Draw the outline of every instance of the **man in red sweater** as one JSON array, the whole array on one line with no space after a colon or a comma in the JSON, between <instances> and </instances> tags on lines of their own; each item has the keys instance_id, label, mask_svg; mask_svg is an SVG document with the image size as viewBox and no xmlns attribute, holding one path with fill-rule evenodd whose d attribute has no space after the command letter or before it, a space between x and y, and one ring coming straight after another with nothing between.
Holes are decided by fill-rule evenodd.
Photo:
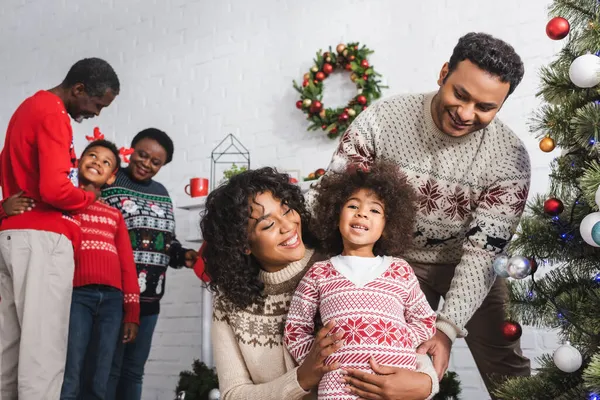
<instances>
[{"instance_id":1,"label":"man in red sweater","mask_svg":"<svg viewBox=\"0 0 600 400\"><path fill-rule=\"evenodd\" d=\"M59 399L65 366L74 266L74 247L79 248L80 227L78 221L70 215L83 211L99 197L99 191L90 184L82 190L77 183L76 155L73 145L73 135L69 116L78 122L99 115L103 108L109 106L119 92L120 85L117 75L109 64L101 59L92 58L81 60L74 64L61 84L47 91L39 91L20 105L10 120L0 160L0 177L3 197L7 198L22 191L24 196L33 199L36 205L31 211L3 219L0 230L0 400L19 400Z\"/></svg>"}]
</instances>

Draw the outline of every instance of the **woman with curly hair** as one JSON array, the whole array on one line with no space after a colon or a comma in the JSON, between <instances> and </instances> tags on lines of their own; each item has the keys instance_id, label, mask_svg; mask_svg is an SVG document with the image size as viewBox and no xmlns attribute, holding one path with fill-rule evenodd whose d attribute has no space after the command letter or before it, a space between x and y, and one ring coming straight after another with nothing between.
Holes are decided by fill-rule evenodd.
<instances>
[{"instance_id":1,"label":"woman with curly hair","mask_svg":"<svg viewBox=\"0 0 600 400\"><path fill-rule=\"evenodd\" d=\"M417 346L434 336L436 315L428 303L411 266L399 257L409 245L415 215L414 192L394 165L386 162L377 162L367 171L355 169L346 173L326 175L316 189L314 219L314 231L322 242L327 253L334 256L328 260L315 263L301 280L292 299L285 327L284 343L296 361L302 363L314 341L314 322L317 315L327 322L336 321L332 334L343 333L344 346L328 359L328 363L339 363L343 367L372 372L372 359L377 359L387 365L415 370L417 365ZM318 387L318 399L357 399L361 394L347 387L343 368L325 373Z\"/></svg>"},{"instance_id":2,"label":"woman with curly hair","mask_svg":"<svg viewBox=\"0 0 600 400\"><path fill-rule=\"evenodd\" d=\"M209 286L215 293L212 333L213 350L223 400L295 400L314 397L314 389L324 374L340 366L325 359L341 347L341 334L329 335L333 321L320 329L311 348L301 366L297 365L283 345L283 330L291 299L298 283L313 262L325 259L314 251L314 239L307 230L310 217L298 186L289 183L289 176L268 167L244 172L231 178L229 182L210 193L206 202L206 213L201 223L203 236L206 242L203 253L206 272L210 279ZM366 390L365 398L384 399L423 399L433 391L437 392L437 379L430 360L425 355L420 360L421 373L404 369L378 369L377 381L356 379L353 384Z\"/></svg>"}]
</instances>

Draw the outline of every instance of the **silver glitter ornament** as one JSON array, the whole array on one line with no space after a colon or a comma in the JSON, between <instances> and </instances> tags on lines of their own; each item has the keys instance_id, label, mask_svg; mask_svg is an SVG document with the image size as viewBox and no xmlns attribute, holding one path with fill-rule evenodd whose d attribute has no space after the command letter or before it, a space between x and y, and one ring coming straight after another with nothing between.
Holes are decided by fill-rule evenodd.
<instances>
[{"instance_id":1,"label":"silver glitter ornament","mask_svg":"<svg viewBox=\"0 0 600 400\"><path fill-rule=\"evenodd\" d=\"M522 279L530 275L532 270L530 262L528 258L521 256L516 255L510 258L508 262L507 270L510 277L516 279Z\"/></svg>"},{"instance_id":2,"label":"silver glitter ornament","mask_svg":"<svg viewBox=\"0 0 600 400\"><path fill-rule=\"evenodd\" d=\"M494 259L493 264L493 268L496 275L502 278L508 278L509 276L508 270L507 270L509 258L505 255L499 255Z\"/></svg>"}]
</instances>

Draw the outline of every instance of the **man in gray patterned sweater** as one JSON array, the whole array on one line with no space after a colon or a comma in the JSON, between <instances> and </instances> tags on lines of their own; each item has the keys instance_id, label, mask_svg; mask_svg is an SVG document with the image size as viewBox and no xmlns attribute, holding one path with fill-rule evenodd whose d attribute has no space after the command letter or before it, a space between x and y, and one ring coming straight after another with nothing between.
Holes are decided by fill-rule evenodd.
<instances>
[{"instance_id":1,"label":"man in gray patterned sweater","mask_svg":"<svg viewBox=\"0 0 600 400\"><path fill-rule=\"evenodd\" d=\"M419 347L419 352L431 354L437 373L441 377L447 368L452 344L457 337L465 337L489 392L493 387L490 376L530 375L530 361L522 355L519 342L508 342L501 331L507 294L506 281L493 273L492 262L496 255L502 252L517 226L526 203L530 181L530 160L522 141L496 117L504 102L520 82L524 72L523 62L509 44L484 33L469 33L459 40L449 61L443 65L438 79L439 91L428 94L400 95L381 100L360 114L344 135L329 167L333 171L343 171L349 163L367 166L377 159L394 160L408 177L419 197L417 222L414 228L414 247L404 256L411 264L432 307L438 309L440 298L444 298L443 306L439 309L436 335Z\"/></svg>"}]
</instances>

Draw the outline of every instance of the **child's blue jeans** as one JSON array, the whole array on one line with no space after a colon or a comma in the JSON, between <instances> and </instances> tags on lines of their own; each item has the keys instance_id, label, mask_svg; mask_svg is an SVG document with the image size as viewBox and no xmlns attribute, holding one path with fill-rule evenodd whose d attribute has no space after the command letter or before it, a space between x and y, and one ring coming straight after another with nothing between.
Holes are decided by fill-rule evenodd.
<instances>
[{"instance_id":1,"label":"child's blue jeans","mask_svg":"<svg viewBox=\"0 0 600 400\"><path fill-rule=\"evenodd\" d=\"M64 400L87 399L104 399L114 354L119 338L123 317L123 293L118 289L102 285L89 285L73 289L70 317L67 356L64 378L60 399Z\"/></svg>"}]
</instances>

